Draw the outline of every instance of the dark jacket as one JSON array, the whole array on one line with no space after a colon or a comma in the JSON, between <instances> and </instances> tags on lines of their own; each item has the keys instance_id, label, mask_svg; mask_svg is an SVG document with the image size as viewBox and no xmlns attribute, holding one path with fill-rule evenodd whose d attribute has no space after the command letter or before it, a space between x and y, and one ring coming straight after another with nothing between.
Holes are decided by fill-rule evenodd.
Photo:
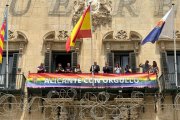
<instances>
[{"instance_id":1,"label":"dark jacket","mask_svg":"<svg viewBox=\"0 0 180 120\"><path fill-rule=\"evenodd\" d=\"M104 68L103 66L103 72L106 73L111 73L111 70L109 66L105 66Z\"/></svg>"},{"instance_id":2,"label":"dark jacket","mask_svg":"<svg viewBox=\"0 0 180 120\"><path fill-rule=\"evenodd\" d=\"M99 65L92 65L90 69L90 72L98 73L100 70L100 69ZM92 72L92 68L93 66L93 70Z\"/></svg>"}]
</instances>

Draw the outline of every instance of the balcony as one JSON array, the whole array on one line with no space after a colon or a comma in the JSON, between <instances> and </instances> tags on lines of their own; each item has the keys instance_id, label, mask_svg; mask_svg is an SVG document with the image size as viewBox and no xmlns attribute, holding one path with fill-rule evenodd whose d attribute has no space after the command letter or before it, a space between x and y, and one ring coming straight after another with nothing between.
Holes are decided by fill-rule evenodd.
<instances>
[{"instance_id":1,"label":"balcony","mask_svg":"<svg viewBox=\"0 0 180 120\"><path fill-rule=\"evenodd\" d=\"M162 74L159 78L160 86L161 86L161 90L164 91L165 90L166 91L170 91L175 90L178 88L176 86L175 73L167 73L165 74L166 73ZM180 73L178 73L177 75L178 83L177 81L179 87L180 85Z\"/></svg>"}]
</instances>

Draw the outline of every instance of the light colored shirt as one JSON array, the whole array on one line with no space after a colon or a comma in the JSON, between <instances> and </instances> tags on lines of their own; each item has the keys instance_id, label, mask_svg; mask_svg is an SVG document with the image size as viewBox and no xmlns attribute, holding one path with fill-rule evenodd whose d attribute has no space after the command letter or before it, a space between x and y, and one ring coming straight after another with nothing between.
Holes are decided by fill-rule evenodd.
<instances>
[{"instance_id":1,"label":"light colored shirt","mask_svg":"<svg viewBox=\"0 0 180 120\"><path fill-rule=\"evenodd\" d=\"M116 74L120 74L121 72L121 67L115 67L114 70Z\"/></svg>"}]
</instances>

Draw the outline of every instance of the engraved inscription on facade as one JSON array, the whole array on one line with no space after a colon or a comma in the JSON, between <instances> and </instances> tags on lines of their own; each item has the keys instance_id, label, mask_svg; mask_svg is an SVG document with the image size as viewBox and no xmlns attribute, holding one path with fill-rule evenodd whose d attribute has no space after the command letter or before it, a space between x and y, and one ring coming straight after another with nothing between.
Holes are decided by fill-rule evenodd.
<instances>
[{"instance_id":1,"label":"engraved inscription on facade","mask_svg":"<svg viewBox=\"0 0 180 120\"><path fill-rule=\"evenodd\" d=\"M21 16L27 13L29 9L31 4L31 0L26 1L27 4L23 10L18 10L19 8L18 9L19 4L18 6L18 0L12 0L10 6L10 13L14 16ZM22 6L21 5L21 7L22 7Z\"/></svg>"},{"instance_id":2,"label":"engraved inscription on facade","mask_svg":"<svg viewBox=\"0 0 180 120\"><path fill-rule=\"evenodd\" d=\"M51 6L50 6L48 14L52 16L54 16L67 15L71 12L72 8L72 7L74 0L52 0L51 2Z\"/></svg>"},{"instance_id":3,"label":"engraved inscription on facade","mask_svg":"<svg viewBox=\"0 0 180 120\"><path fill-rule=\"evenodd\" d=\"M125 11L123 10L127 9L128 12L131 16L136 17L139 15L136 13L136 9L137 9L135 5L136 0L114 0L114 3L113 10L112 14L115 15L125 16Z\"/></svg>"},{"instance_id":4,"label":"engraved inscription on facade","mask_svg":"<svg viewBox=\"0 0 180 120\"><path fill-rule=\"evenodd\" d=\"M176 13L176 9L178 8L176 8L178 5L177 6L178 2L175 0L154 0L154 8L155 6L154 11L154 16L160 16L160 17L164 15L172 6L172 3L176 4L175 5L175 13Z\"/></svg>"}]
</instances>

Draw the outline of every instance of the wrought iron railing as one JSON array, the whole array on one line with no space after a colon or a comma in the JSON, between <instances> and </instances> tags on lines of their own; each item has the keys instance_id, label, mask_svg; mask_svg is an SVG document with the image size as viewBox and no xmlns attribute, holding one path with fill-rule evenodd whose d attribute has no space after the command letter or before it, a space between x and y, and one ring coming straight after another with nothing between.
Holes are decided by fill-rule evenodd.
<instances>
[{"instance_id":1,"label":"wrought iron railing","mask_svg":"<svg viewBox=\"0 0 180 120\"><path fill-rule=\"evenodd\" d=\"M7 85L6 78L6 74L0 74L0 89L4 89L15 90L24 90L25 87L25 83L26 79L24 75L22 74L9 74L8 84L8 88Z\"/></svg>"},{"instance_id":2,"label":"wrought iron railing","mask_svg":"<svg viewBox=\"0 0 180 120\"><path fill-rule=\"evenodd\" d=\"M163 73L159 78L159 83L160 81L159 85L160 83L161 90L173 90L178 88L176 86L175 73ZM177 76L177 85L180 86L180 73L178 73Z\"/></svg>"}]
</instances>

